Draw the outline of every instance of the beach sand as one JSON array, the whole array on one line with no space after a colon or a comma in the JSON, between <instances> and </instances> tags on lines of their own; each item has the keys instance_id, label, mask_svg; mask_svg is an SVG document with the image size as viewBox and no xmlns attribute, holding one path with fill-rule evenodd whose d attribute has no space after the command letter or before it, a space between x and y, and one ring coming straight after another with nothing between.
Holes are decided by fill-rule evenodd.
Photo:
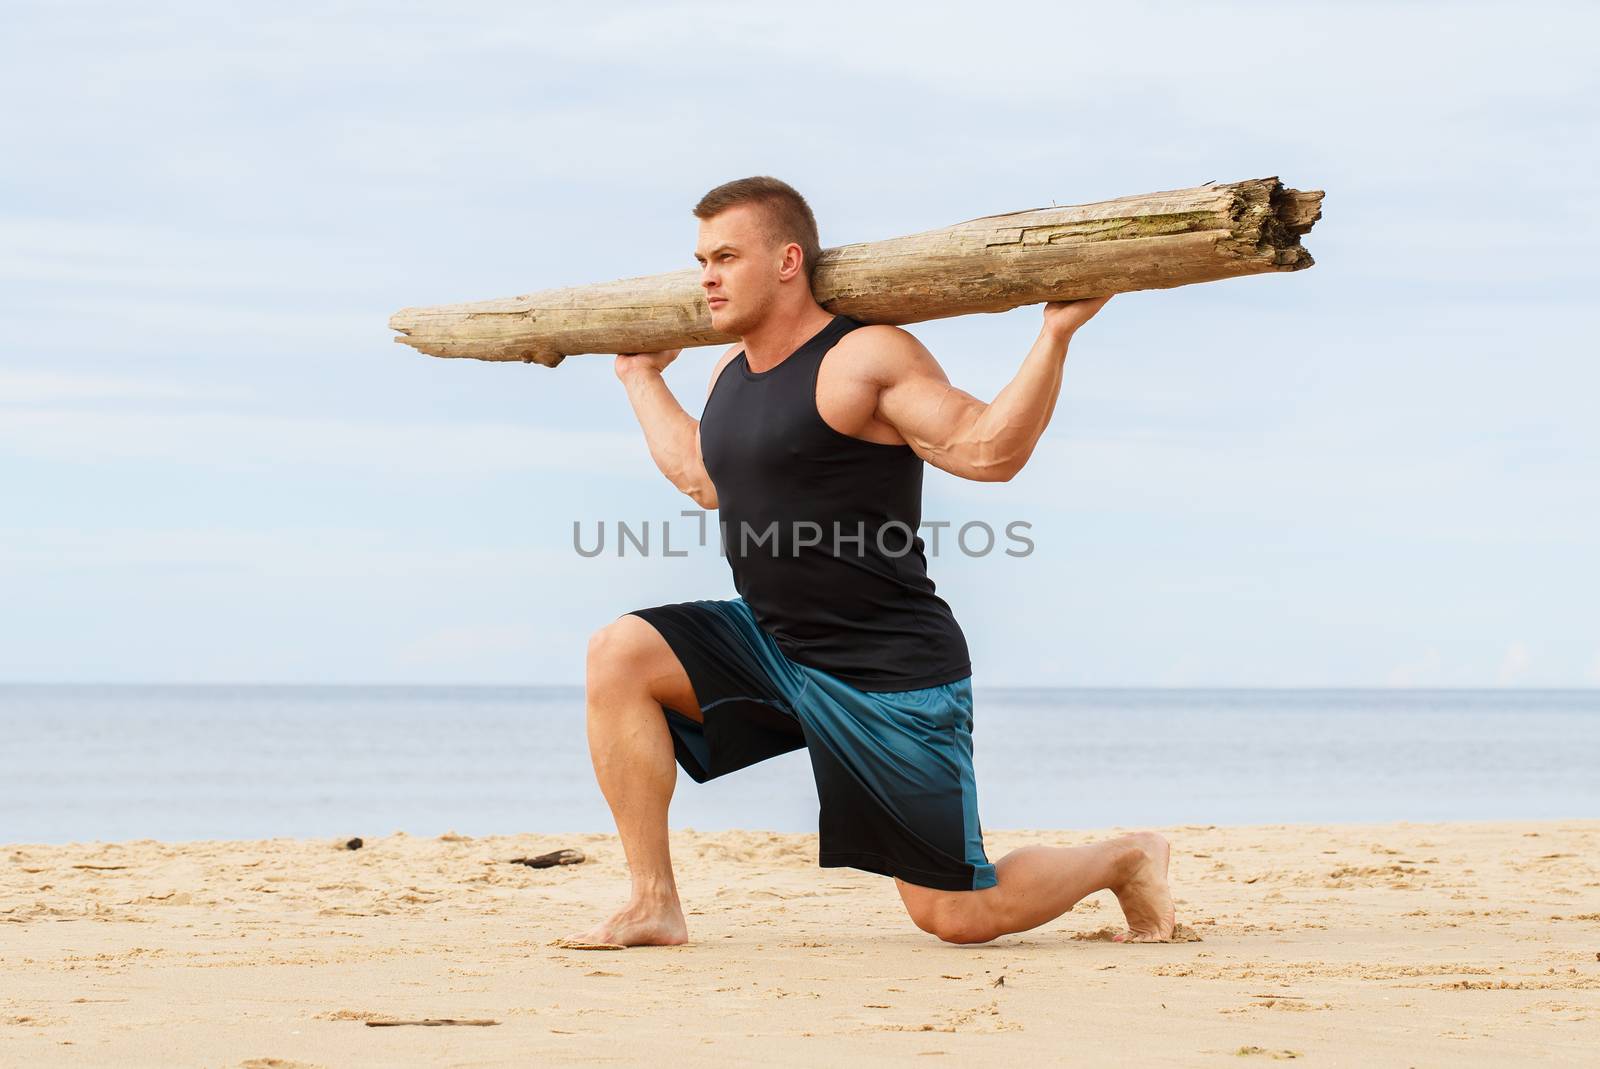
<instances>
[{"instance_id":1,"label":"beach sand","mask_svg":"<svg viewBox=\"0 0 1600 1069\"><path fill-rule=\"evenodd\" d=\"M673 834L692 943L687 947L584 952L550 946L623 900L626 877L617 840L608 836L380 837L351 852L334 841L138 842L0 847L0 1065L506 1066L554 1063L972 1064L1080 1063L1245 1064L1278 1060L1361 1066L1600 1064L1600 820L1527 823L1167 828L1179 917L1202 941L1128 946L1085 937L1122 921L1113 898L1102 892L1047 927L973 948L946 945L910 926L889 880L849 869L818 869L814 837L747 832ZM1113 831L989 833L990 857L1027 843L1077 844ZM591 859L574 867L534 870L507 860L575 845ZM369 1027L367 1020L496 1020L493 1026Z\"/></svg>"}]
</instances>

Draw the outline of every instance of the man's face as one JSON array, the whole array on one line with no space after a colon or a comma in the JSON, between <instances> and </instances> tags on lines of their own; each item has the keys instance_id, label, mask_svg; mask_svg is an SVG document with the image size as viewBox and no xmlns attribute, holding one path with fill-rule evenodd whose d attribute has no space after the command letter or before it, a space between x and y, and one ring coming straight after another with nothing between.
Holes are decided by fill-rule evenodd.
<instances>
[{"instance_id":1,"label":"man's face","mask_svg":"<svg viewBox=\"0 0 1600 1069\"><path fill-rule=\"evenodd\" d=\"M701 266L701 284L707 298L713 328L737 336L761 322L778 297L784 246L769 239L762 210L758 205L738 204L700 222L695 257Z\"/></svg>"}]
</instances>

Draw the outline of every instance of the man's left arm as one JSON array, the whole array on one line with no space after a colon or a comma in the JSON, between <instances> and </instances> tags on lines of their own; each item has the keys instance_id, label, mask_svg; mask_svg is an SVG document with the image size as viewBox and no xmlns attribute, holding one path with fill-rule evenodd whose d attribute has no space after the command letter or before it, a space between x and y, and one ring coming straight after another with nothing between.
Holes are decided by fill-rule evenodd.
<instances>
[{"instance_id":1,"label":"man's left arm","mask_svg":"<svg viewBox=\"0 0 1600 1069\"><path fill-rule=\"evenodd\" d=\"M1023 468L1050 420L1063 378L1065 358L1073 333L1108 301L1110 296L1069 302L1051 302L1045 306L1043 328L1016 375L988 404L950 384L937 362L914 337L901 332L907 351L897 373L878 394L877 415L895 428L920 457L943 470L976 481L1008 481Z\"/></svg>"}]
</instances>

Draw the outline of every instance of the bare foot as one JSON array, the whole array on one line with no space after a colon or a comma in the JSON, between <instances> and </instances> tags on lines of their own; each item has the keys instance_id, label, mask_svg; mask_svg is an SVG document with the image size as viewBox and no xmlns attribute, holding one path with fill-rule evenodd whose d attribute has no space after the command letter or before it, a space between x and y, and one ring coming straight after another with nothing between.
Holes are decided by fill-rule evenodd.
<instances>
[{"instance_id":1,"label":"bare foot","mask_svg":"<svg viewBox=\"0 0 1600 1069\"><path fill-rule=\"evenodd\" d=\"M686 922L679 903L675 901L657 904L632 901L608 919L585 932L570 937L562 942L606 946L678 945L688 942Z\"/></svg>"},{"instance_id":2,"label":"bare foot","mask_svg":"<svg viewBox=\"0 0 1600 1069\"><path fill-rule=\"evenodd\" d=\"M1112 888L1124 912L1129 931L1113 939L1120 942L1164 942L1173 939L1175 927L1175 912L1167 876L1170 852L1170 845L1162 835L1152 832L1143 832L1130 836L1132 847L1127 864L1127 874L1119 886Z\"/></svg>"}]
</instances>

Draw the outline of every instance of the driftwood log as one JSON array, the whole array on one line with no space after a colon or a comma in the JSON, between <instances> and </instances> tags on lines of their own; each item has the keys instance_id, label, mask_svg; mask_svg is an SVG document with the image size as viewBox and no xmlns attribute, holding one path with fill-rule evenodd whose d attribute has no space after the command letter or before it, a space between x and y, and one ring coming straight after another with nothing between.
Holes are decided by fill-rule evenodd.
<instances>
[{"instance_id":1,"label":"driftwood log","mask_svg":"<svg viewBox=\"0 0 1600 1069\"><path fill-rule=\"evenodd\" d=\"M1022 305L1184 285L1258 273L1302 270L1314 262L1299 240L1319 218L1323 192L1290 190L1273 177L1126 197L1092 204L1041 208L986 217L909 236L823 250L812 283L821 306L865 323L906 324L972 313L1005 311ZM649 351L729 343L737 339L713 329L696 267L684 270L487 301L402 309L388 320L399 341L429 355L557 365L569 354Z\"/></svg>"}]
</instances>

